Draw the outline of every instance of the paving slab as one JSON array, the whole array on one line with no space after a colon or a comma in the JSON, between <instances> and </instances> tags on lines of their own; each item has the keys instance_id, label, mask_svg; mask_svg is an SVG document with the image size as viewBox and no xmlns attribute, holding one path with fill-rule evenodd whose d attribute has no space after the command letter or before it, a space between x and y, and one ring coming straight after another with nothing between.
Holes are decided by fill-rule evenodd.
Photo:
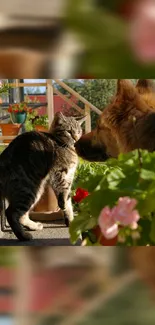
<instances>
[{"instance_id":1,"label":"paving slab","mask_svg":"<svg viewBox=\"0 0 155 325\"><path fill-rule=\"evenodd\" d=\"M69 229L60 221L51 221L53 222L45 223L43 222L44 227L43 230L39 231L31 231L31 232L33 236L33 240L26 242L19 242L15 236L12 231L8 230L5 232L0 231L0 246L72 246L72 245L69 238ZM76 245L76 246L80 246L81 242L80 240Z\"/></svg>"}]
</instances>

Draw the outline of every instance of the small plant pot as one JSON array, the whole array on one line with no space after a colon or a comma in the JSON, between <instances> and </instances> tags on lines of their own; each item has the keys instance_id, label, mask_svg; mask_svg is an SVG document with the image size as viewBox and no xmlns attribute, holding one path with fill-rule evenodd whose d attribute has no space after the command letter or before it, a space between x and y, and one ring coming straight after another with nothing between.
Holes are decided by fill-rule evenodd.
<instances>
[{"instance_id":1,"label":"small plant pot","mask_svg":"<svg viewBox=\"0 0 155 325\"><path fill-rule=\"evenodd\" d=\"M17 136L21 127L21 124L12 124L6 123L8 124L0 124L0 127L2 131L2 135L5 136ZM11 140L7 139L9 140L3 140L3 143L9 143L13 140L9 139Z\"/></svg>"},{"instance_id":2,"label":"small plant pot","mask_svg":"<svg viewBox=\"0 0 155 325\"><path fill-rule=\"evenodd\" d=\"M55 212L58 208L58 204L57 199L53 190L51 187L52 186L47 185L43 194L39 201L36 205L33 210L35 212Z\"/></svg>"},{"instance_id":3,"label":"small plant pot","mask_svg":"<svg viewBox=\"0 0 155 325\"><path fill-rule=\"evenodd\" d=\"M100 245L105 246L116 246L117 244L118 237L117 236L112 239L106 239L101 232L100 228L101 227L97 226L92 229L92 233L95 235L97 240L99 240Z\"/></svg>"},{"instance_id":4,"label":"small plant pot","mask_svg":"<svg viewBox=\"0 0 155 325\"><path fill-rule=\"evenodd\" d=\"M39 132L48 132L48 129L41 125L35 125L35 130Z\"/></svg>"},{"instance_id":5,"label":"small plant pot","mask_svg":"<svg viewBox=\"0 0 155 325\"><path fill-rule=\"evenodd\" d=\"M19 112L17 113L13 113L9 114L11 115L12 122L15 123L21 124L25 123L27 117L27 113L25 112Z\"/></svg>"}]
</instances>

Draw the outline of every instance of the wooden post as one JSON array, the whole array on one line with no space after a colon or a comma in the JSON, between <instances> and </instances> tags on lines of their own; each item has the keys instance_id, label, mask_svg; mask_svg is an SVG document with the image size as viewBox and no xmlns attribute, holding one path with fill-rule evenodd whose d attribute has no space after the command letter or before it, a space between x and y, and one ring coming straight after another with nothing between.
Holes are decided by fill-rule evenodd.
<instances>
[{"instance_id":1,"label":"wooden post","mask_svg":"<svg viewBox=\"0 0 155 325\"><path fill-rule=\"evenodd\" d=\"M87 133L91 132L91 116L90 107L87 105L85 105L85 113L86 117L85 126L85 133Z\"/></svg>"},{"instance_id":2,"label":"wooden post","mask_svg":"<svg viewBox=\"0 0 155 325\"><path fill-rule=\"evenodd\" d=\"M50 126L54 117L54 101L53 90L52 79L47 79L47 112L49 120L49 126Z\"/></svg>"},{"instance_id":3,"label":"wooden post","mask_svg":"<svg viewBox=\"0 0 155 325\"><path fill-rule=\"evenodd\" d=\"M19 79L15 79L15 83L16 87L14 90L15 94L15 98L14 99L16 102L17 103L21 102L20 101L19 87L18 85L19 83Z\"/></svg>"}]
</instances>

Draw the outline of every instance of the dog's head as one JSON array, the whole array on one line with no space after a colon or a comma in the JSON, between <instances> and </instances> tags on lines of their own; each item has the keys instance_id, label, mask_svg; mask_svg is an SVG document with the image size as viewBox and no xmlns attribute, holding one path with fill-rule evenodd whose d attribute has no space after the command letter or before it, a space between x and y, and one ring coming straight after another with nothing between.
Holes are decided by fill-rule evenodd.
<instances>
[{"instance_id":1,"label":"dog's head","mask_svg":"<svg viewBox=\"0 0 155 325\"><path fill-rule=\"evenodd\" d=\"M111 133L110 129L106 128L102 123L102 116L98 121L96 129L89 133L82 136L75 144L76 151L79 156L86 160L94 162L97 161L104 161L111 157L116 157L118 154L118 149L117 144Z\"/></svg>"},{"instance_id":2,"label":"dog's head","mask_svg":"<svg viewBox=\"0 0 155 325\"><path fill-rule=\"evenodd\" d=\"M133 108L135 117L139 117L142 111L143 115L153 108L155 113L155 86L152 80L146 79L142 79L137 82L135 87L130 80L119 79L117 83L117 89L116 94L112 102L105 108L103 112L100 116L97 122L96 128L91 132L82 136L78 142L76 142L75 147L78 155L87 160L92 161L104 161L111 157L117 157L120 152L122 152L123 145L123 137L125 141L124 152L128 151L129 144L127 144L128 140L133 141L133 150L136 146L135 139L131 137L133 132L132 127L132 122L128 120L131 110ZM127 136L127 132L129 132L129 136ZM153 99L152 94L154 97Z\"/></svg>"}]
</instances>

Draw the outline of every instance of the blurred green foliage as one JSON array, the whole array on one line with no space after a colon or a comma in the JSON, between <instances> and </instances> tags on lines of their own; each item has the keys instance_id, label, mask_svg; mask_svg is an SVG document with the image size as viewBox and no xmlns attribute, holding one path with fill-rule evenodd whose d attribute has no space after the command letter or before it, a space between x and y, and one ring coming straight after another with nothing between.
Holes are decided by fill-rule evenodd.
<instances>
[{"instance_id":1,"label":"blurred green foliage","mask_svg":"<svg viewBox=\"0 0 155 325\"><path fill-rule=\"evenodd\" d=\"M0 267L9 267L16 266L16 254L17 248L13 247L0 247Z\"/></svg>"},{"instance_id":2,"label":"blurred green foliage","mask_svg":"<svg viewBox=\"0 0 155 325\"><path fill-rule=\"evenodd\" d=\"M115 9L120 6L120 1L105 1L101 7L96 5L96 1L86 0L79 0L77 1L69 0L68 13L66 21L66 25L79 36L85 47L84 54L80 66L80 73L84 75L93 76L96 78L117 78L118 76L121 78L133 78L133 76L139 78L154 78L154 74L155 64L141 64L133 55L128 40L127 22L120 18Z\"/></svg>"},{"instance_id":3,"label":"blurred green foliage","mask_svg":"<svg viewBox=\"0 0 155 325\"><path fill-rule=\"evenodd\" d=\"M112 295L108 301L105 301L105 297L103 294L103 302L101 299L98 306L95 310L91 311L84 316L83 320L77 322L76 325L98 325L102 324L115 325L132 325L130 324L139 325L144 325L148 324L150 325L154 325L155 321L155 314L154 303L153 299L151 300L149 291L144 284L137 280L128 285L124 285L123 289L117 291L116 294Z\"/></svg>"}]
</instances>

